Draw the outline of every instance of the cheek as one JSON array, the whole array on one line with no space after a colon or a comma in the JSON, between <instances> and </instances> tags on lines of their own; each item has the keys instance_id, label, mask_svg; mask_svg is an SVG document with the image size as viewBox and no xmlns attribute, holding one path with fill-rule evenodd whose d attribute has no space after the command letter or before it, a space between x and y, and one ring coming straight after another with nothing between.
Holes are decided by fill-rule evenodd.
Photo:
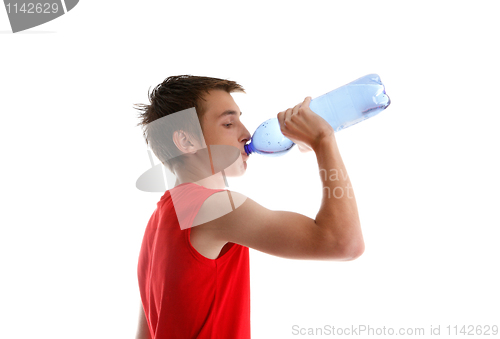
<instances>
[{"instance_id":1,"label":"cheek","mask_svg":"<svg viewBox=\"0 0 500 339\"><path fill-rule=\"evenodd\" d=\"M204 127L206 128L202 128L204 138L206 143L208 144L212 143L213 145L214 136L218 135L217 134L217 131L214 131L214 129L210 127Z\"/></svg>"}]
</instances>

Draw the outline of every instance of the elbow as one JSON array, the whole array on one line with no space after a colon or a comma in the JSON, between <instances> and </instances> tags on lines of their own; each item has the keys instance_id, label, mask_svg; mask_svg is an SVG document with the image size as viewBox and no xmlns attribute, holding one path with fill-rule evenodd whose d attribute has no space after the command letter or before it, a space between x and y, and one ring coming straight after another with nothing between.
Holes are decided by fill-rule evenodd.
<instances>
[{"instance_id":1,"label":"elbow","mask_svg":"<svg viewBox=\"0 0 500 339\"><path fill-rule=\"evenodd\" d=\"M351 261L356 259L360 257L364 252L365 248L364 242L362 239L361 241L353 244L349 246L350 247L346 250L345 261Z\"/></svg>"},{"instance_id":2,"label":"elbow","mask_svg":"<svg viewBox=\"0 0 500 339\"><path fill-rule=\"evenodd\" d=\"M360 257L364 253L365 247L363 239L356 240L352 240L336 246L335 250L331 259L336 261L340 260L341 261L351 261L356 259Z\"/></svg>"}]
</instances>

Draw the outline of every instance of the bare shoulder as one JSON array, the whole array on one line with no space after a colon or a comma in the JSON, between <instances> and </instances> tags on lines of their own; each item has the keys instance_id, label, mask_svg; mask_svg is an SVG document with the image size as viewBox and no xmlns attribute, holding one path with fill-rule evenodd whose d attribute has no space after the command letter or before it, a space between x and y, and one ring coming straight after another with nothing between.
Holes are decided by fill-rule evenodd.
<instances>
[{"instance_id":1,"label":"bare shoulder","mask_svg":"<svg viewBox=\"0 0 500 339\"><path fill-rule=\"evenodd\" d=\"M194 219L190 235L190 240L193 247L202 255L210 259L216 259L224 246L229 241L222 239L217 239L214 234L214 230L219 224L213 221L231 212L243 204L247 197L235 191L221 191L213 194L205 200Z\"/></svg>"},{"instance_id":2,"label":"bare shoulder","mask_svg":"<svg viewBox=\"0 0 500 339\"><path fill-rule=\"evenodd\" d=\"M195 218L192 227L201 225L221 217L232 212L243 204L247 200L246 196L235 191L225 190L213 194L206 199L202 205Z\"/></svg>"}]
</instances>

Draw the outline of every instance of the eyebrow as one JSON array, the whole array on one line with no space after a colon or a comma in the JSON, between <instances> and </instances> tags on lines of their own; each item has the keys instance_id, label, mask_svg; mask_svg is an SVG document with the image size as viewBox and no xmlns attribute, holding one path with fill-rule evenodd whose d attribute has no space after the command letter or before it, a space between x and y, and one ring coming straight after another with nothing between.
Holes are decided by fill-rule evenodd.
<instances>
[{"instance_id":1,"label":"eyebrow","mask_svg":"<svg viewBox=\"0 0 500 339\"><path fill-rule=\"evenodd\" d=\"M230 115L236 115L237 113L236 111L232 110L228 110L224 111L221 115L219 115L218 119L219 119L225 116ZM240 112L240 117L242 114L242 112Z\"/></svg>"}]
</instances>

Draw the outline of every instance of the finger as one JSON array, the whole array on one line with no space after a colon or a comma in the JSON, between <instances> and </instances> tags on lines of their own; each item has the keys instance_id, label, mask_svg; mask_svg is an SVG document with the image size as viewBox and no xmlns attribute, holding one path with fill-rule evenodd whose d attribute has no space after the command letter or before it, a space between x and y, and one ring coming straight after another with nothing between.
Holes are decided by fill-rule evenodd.
<instances>
[{"instance_id":1,"label":"finger","mask_svg":"<svg viewBox=\"0 0 500 339\"><path fill-rule=\"evenodd\" d=\"M280 128L283 128L284 126L284 111L277 113L277 118L279 122L280 126Z\"/></svg>"},{"instance_id":2,"label":"finger","mask_svg":"<svg viewBox=\"0 0 500 339\"><path fill-rule=\"evenodd\" d=\"M312 99L309 95L308 98L307 96L302 104L304 107L309 107L309 105Z\"/></svg>"},{"instance_id":3,"label":"finger","mask_svg":"<svg viewBox=\"0 0 500 339\"><path fill-rule=\"evenodd\" d=\"M284 116L284 124L286 127L286 123L288 120L289 122L292 115L292 109L290 108L286 110Z\"/></svg>"},{"instance_id":4,"label":"finger","mask_svg":"<svg viewBox=\"0 0 500 339\"><path fill-rule=\"evenodd\" d=\"M293 107L292 114L297 114L300 107L301 107L302 103L297 104L294 108Z\"/></svg>"}]
</instances>

